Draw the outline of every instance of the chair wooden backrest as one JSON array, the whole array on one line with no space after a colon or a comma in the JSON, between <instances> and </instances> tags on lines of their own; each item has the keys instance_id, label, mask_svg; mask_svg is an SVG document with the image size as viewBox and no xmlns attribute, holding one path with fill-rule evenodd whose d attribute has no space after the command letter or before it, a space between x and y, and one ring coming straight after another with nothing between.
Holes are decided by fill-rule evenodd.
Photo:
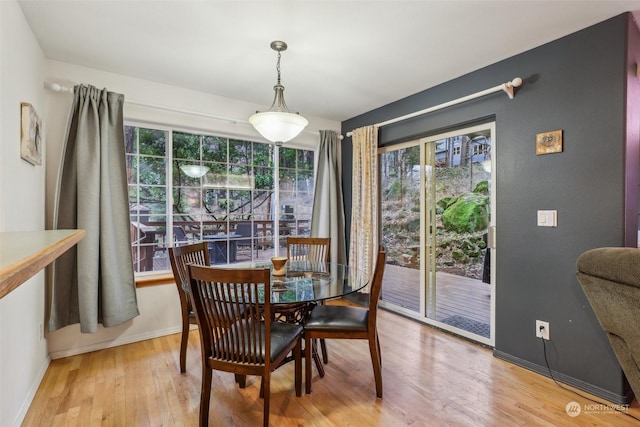
<instances>
[{"instance_id":1,"label":"chair wooden backrest","mask_svg":"<svg viewBox=\"0 0 640 427\"><path fill-rule=\"evenodd\" d=\"M168 248L170 262L175 280L180 292L184 294L184 290L188 289L188 279L187 264L205 265L210 265L208 246L206 241L182 246L177 246Z\"/></svg>"},{"instance_id":2,"label":"chair wooden backrest","mask_svg":"<svg viewBox=\"0 0 640 427\"><path fill-rule=\"evenodd\" d=\"M182 321L182 332L180 352L180 372L186 372L186 354L187 350L189 329L191 324L197 324L191 301L187 293L189 276L188 278L188 264L210 265L208 246L205 242L190 244L168 248L169 257L180 301Z\"/></svg>"},{"instance_id":3,"label":"chair wooden backrest","mask_svg":"<svg viewBox=\"0 0 640 427\"><path fill-rule=\"evenodd\" d=\"M372 280L370 290L368 325L369 330L375 330L377 318L377 308L380 297L384 272L386 264L386 254L384 246L380 246L378 252L377 261Z\"/></svg>"},{"instance_id":4,"label":"chair wooden backrest","mask_svg":"<svg viewBox=\"0 0 640 427\"><path fill-rule=\"evenodd\" d=\"M203 360L208 360L210 368L245 374L258 374L264 370L269 370L271 361L266 355L271 354L271 303L262 304L258 295L270 295L270 269L224 269L192 265L188 267L191 280L189 284L201 336Z\"/></svg>"},{"instance_id":5,"label":"chair wooden backrest","mask_svg":"<svg viewBox=\"0 0 640 427\"><path fill-rule=\"evenodd\" d=\"M287 237L287 258L290 260L305 260L317 262L329 262L330 250L330 238L306 237Z\"/></svg>"}]
</instances>

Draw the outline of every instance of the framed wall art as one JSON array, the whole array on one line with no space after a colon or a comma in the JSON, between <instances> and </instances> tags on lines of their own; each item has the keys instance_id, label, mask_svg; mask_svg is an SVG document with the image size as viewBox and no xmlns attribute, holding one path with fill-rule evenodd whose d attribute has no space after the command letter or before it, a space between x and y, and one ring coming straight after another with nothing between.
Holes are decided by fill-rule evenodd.
<instances>
[{"instance_id":1,"label":"framed wall art","mask_svg":"<svg viewBox=\"0 0 640 427\"><path fill-rule=\"evenodd\" d=\"M41 165L42 161L42 123L35 109L31 104L22 102L21 105L21 150L20 148L21 158L33 165Z\"/></svg>"},{"instance_id":2,"label":"framed wall art","mask_svg":"<svg viewBox=\"0 0 640 427\"><path fill-rule=\"evenodd\" d=\"M551 132L540 133L536 135L536 154L539 155L550 154L555 153L559 153L563 151L563 134L562 130L549 131Z\"/></svg>"}]
</instances>

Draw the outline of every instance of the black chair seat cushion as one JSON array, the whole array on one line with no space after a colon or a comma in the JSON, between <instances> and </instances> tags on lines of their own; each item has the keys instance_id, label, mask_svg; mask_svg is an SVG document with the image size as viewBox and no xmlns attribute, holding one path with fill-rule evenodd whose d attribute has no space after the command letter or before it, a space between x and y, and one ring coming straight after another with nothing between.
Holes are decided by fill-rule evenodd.
<instances>
[{"instance_id":1,"label":"black chair seat cushion","mask_svg":"<svg viewBox=\"0 0 640 427\"><path fill-rule=\"evenodd\" d=\"M271 346L270 351L272 360L279 356L282 352L296 341L303 331L303 326L287 323L271 322ZM245 344L242 346L245 354L238 354L237 359L251 359L255 353L248 341L248 337L252 335L252 328L245 319L241 319L234 324L231 328L241 328L245 331L235 333L234 336L241 336L245 337ZM261 328L260 332L262 336L261 340L263 344L260 349L259 358L259 362L263 363L265 354L264 341L265 330L264 329L264 323L261 323ZM223 355L225 351L223 345L226 341L223 337L214 350L214 359L218 349Z\"/></svg>"},{"instance_id":2,"label":"black chair seat cushion","mask_svg":"<svg viewBox=\"0 0 640 427\"><path fill-rule=\"evenodd\" d=\"M303 326L289 323L273 322L272 320L271 327L271 356L272 360L282 353L285 349L291 346L303 333Z\"/></svg>"},{"instance_id":3,"label":"black chair seat cushion","mask_svg":"<svg viewBox=\"0 0 640 427\"><path fill-rule=\"evenodd\" d=\"M314 307L304 324L305 329L321 331L336 331L345 330L352 331L356 330L367 331L368 317L369 310L357 307L324 305Z\"/></svg>"}]
</instances>

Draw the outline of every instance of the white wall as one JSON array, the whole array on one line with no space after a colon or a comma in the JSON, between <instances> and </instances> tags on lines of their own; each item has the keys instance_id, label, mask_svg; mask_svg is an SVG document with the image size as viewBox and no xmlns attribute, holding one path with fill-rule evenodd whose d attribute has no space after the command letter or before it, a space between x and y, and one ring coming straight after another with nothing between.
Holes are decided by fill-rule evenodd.
<instances>
[{"instance_id":1,"label":"white wall","mask_svg":"<svg viewBox=\"0 0 640 427\"><path fill-rule=\"evenodd\" d=\"M260 137L251 126L245 123L248 116L265 107L244 102L125 76L55 61L47 61L46 81L71 87L75 84L89 84L125 95L125 120L131 120L155 123L214 133L218 135L243 138L260 141ZM178 295L174 284L139 288L137 294L141 315L119 327L99 328L96 334L82 334L78 325L73 325L48 334L49 349L52 359L163 335L180 331L181 323ZM59 166L72 98L72 93L47 91L47 112L49 116L47 131L47 226L52 224L53 201L59 172ZM315 148L319 138L316 132L320 129L330 129L340 131L340 122L308 117L310 123L308 127L312 132L306 132L287 145L291 146ZM197 115L171 112L163 109L137 106L133 101L165 107L232 118L241 122L234 124ZM265 87L265 97L270 97L271 88ZM179 352L176 348L176 361Z\"/></svg>"},{"instance_id":2,"label":"white wall","mask_svg":"<svg viewBox=\"0 0 640 427\"><path fill-rule=\"evenodd\" d=\"M39 114L45 128L47 121L43 86L45 58L28 25L17 2L12 1L0 1L0 232L43 230L45 221L45 180L46 137L44 141L43 166L33 166L20 158L20 102L30 102ZM44 318L45 290L44 272L40 272L0 300L0 426L17 426L21 423L49 363L46 341L40 338Z\"/></svg>"}]
</instances>

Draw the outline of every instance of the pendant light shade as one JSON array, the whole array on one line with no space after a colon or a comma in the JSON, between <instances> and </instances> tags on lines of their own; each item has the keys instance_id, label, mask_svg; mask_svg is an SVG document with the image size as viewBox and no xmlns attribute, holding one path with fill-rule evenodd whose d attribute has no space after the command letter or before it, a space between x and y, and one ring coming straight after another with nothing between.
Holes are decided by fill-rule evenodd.
<instances>
[{"instance_id":1,"label":"pendant light shade","mask_svg":"<svg viewBox=\"0 0 640 427\"><path fill-rule=\"evenodd\" d=\"M270 112L257 113L251 116L249 120L254 127L263 137L272 142L278 144L284 143L289 141L295 137L307 126L308 122L305 118L297 114L287 112L269 111Z\"/></svg>"},{"instance_id":2,"label":"pendant light shade","mask_svg":"<svg viewBox=\"0 0 640 427\"><path fill-rule=\"evenodd\" d=\"M271 43L271 48L278 52L277 68L277 83L274 87L275 94L273 103L267 112L257 112L249 118L249 121L254 127L264 138L277 145L281 145L296 137L308 124L308 120L296 113L290 113L284 100L284 88L281 84L280 67L281 52L287 49L286 43L281 41L275 41Z\"/></svg>"}]
</instances>

